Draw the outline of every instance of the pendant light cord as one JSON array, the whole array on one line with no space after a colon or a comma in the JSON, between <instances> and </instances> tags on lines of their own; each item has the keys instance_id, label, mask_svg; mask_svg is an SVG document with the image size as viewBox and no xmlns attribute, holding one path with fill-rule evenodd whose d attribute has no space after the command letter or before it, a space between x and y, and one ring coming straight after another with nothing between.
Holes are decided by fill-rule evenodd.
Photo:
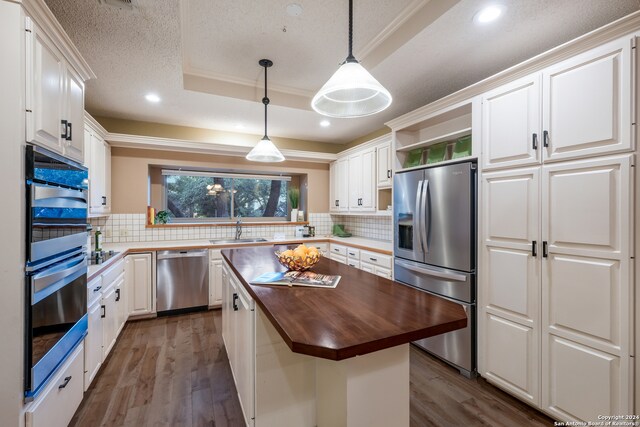
<instances>
[{"instance_id":1,"label":"pendant light cord","mask_svg":"<svg viewBox=\"0 0 640 427\"><path fill-rule=\"evenodd\" d=\"M264 66L265 72L265 93L264 97L262 101L265 107L265 123L264 125L265 129L264 134L264 138L268 139L267 132L267 107L270 101L268 97L267 96L267 70L268 66L266 65Z\"/></svg>"},{"instance_id":2,"label":"pendant light cord","mask_svg":"<svg viewBox=\"0 0 640 427\"><path fill-rule=\"evenodd\" d=\"M354 56L352 51L353 39L353 0L349 0L349 28L348 37L349 35L348 44L348 55L345 62L358 62Z\"/></svg>"}]
</instances>

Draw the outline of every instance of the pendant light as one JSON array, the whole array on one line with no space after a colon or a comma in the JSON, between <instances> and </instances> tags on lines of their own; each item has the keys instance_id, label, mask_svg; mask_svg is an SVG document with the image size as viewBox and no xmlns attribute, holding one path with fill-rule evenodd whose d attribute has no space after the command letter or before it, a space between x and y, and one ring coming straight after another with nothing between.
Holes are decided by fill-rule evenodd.
<instances>
[{"instance_id":1,"label":"pendant light","mask_svg":"<svg viewBox=\"0 0 640 427\"><path fill-rule=\"evenodd\" d=\"M280 162L285 160L285 158L275 145L272 142L267 135L267 108L270 101L267 95L267 69L273 65L272 61L268 59L262 59L258 62L260 66L264 67L265 73L265 95L262 100L265 110L265 131L263 137L251 151L247 154L246 159L250 161L265 162Z\"/></svg>"},{"instance_id":2,"label":"pendant light","mask_svg":"<svg viewBox=\"0 0 640 427\"><path fill-rule=\"evenodd\" d=\"M353 118L371 115L385 110L392 102L391 94L359 63L352 53L353 35L353 0L349 0L349 29L348 56L338 69L312 99L312 108L317 112L326 116L341 118Z\"/></svg>"}]
</instances>

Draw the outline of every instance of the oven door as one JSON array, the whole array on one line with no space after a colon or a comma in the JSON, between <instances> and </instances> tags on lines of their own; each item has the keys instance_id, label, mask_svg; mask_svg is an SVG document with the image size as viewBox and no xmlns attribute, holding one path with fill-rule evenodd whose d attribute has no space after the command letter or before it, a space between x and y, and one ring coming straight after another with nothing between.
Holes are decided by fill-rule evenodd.
<instances>
[{"instance_id":1,"label":"oven door","mask_svg":"<svg viewBox=\"0 0 640 427\"><path fill-rule=\"evenodd\" d=\"M29 204L28 208L27 267L32 270L57 261L86 244L87 236L87 190L82 190L59 187L41 183L30 183L27 188Z\"/></svg>"},{"instance_id":2,"label":"oven door","mask_svg":"<svg viewBox=\"0 0 640 427\"><path fill-rule=\"evenodd\" d=\"M28 338L26 342L25 384L26 396L28 400L40 391L46 382L63 362L68 355L86 335L87 327L87 295L86 291L87 277L87 263L85 253L79 253L68 259L27 275L28 287L28 299L29 303L26 318Z\"/></svg>"}]
</instances>

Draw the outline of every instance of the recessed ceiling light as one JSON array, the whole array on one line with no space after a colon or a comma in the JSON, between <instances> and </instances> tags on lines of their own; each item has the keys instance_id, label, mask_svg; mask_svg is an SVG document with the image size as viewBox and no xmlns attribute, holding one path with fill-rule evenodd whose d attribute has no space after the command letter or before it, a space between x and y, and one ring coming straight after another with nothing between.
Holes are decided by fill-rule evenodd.
<instances>
[{"instance_id":1,"label":"recessed ceiling light","mask_svg":"<svg viewBox=\"0 0 640 427\"><path fill-rule=\"evenodd\" d=\"M150 93L146 95L145 98L148 102L155 103L159 103L161 99L160 98L157 94L151 93Z\"/></svg>"},{"instance_id":2,"label":"recessed ceiling light","mask_svg":"<svg viewBox=\"0 0 640 427\"><path fill-rule=\"evenodd\" d=\"M322 127L326 127L330 126L330 122L327 120L323 120L320 122L320 126Z\"/></svg>"},{"instance_id":3,"label":"recessed ceiling light","mask_svg":"<svg viewBox=\"0 0 640 427\"><path fill-rule=\"evenodd\" d=\"M474 17L474 21L480 24L484 24L492 22L499 18L503 12L503 7L498 5L490 5L480 10Z\"/></svg>"},{"instance_id":4,"label":"recessed ceiling light","mask_svg":"<svg viewBox=\"0 0 640 427\"><path fill-rule=\"evenodd\" d=\"M291 16L296 17L301 15L303 11L303 7L299 4L295 3L290 4L286 6L286 11L289 16Z\"/></svg>"}]
</instances>

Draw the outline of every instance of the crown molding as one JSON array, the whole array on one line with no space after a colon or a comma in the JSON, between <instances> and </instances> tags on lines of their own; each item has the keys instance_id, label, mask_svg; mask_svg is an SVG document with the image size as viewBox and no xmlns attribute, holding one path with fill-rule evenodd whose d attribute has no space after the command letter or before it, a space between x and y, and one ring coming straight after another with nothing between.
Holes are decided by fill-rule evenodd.
<instances>
[{"instance_id":1,"label":"crown molding","mask_svg":"<svg viewBox=\"0 0 640 427\"><path fill-rule=\"evenodd\" d=\"M252 146L233 145L209 142L163 138L114 133L108 133L104 139L113 147L135 148L141 149L171 151L243 157L251 150ZM280 150L287 160L320 163L330 163L338 158L338 154L285 149Z\"/></svg>"},{"instance_id":2,"label":"crown molding","mask_svg":"<svg viewBox=\"0 0 640 427\"><path fill-rule=\"evenodd\" d=\"M108 131L86 111L85 111L84 115L85 125L89 125L102 139L106 139L107 134L108 136Z\"/></svg>"},{"instance_id":3,"label":"crown molding","mask_svg":"<svg viewBox=\"0 0 640 427\"><path fill-rule=\"evenodd\" d=\"M338 159L344 157L363 150L364 149L372 148L383 143L391 142L392 138L391 132L388 133L358 145L342 151L337 154Z\"/></svg>"},{"instance_id":4,"label":"crown molding","mask_svg":"<svg viewBox=\"0 0 640 427\"><path fill-rule=\"evenodd\" d=\"M41 28L59 49L65 58L79 74L84 81L97 78L95 74L75 46L61 25L43 0L22 0L22 6L26 14Z\"/></svg>"},{"instance_id":5,"label":"crown molding","mask_svg":"<svg viewBox=\"0 0 640 427\"><path fill-rule=\"evenodd\" d=\"M630 36L640 31L640 10L620 19L556 47L474 84L385 123L389 127L394 131L411 125L452 106L458 106L465 103L470 103L474 97L530 74L608 42L624 36Z\"/></svg>"}]
</instances>

